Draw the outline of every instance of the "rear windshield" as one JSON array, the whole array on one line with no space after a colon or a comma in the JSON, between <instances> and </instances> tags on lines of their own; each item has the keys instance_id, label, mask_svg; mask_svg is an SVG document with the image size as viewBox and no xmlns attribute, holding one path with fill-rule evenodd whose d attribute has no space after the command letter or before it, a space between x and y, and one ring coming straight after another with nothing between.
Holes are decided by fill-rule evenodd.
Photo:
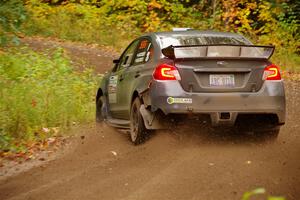
<instances>
[{"instance_id":1,"label":"rear windshield","mask_svg":"<svg viewBox=\"0 0 300 200\"><path fill-rule=\"evenodd\" d=\"M234 37L226 36L173 36L169 37L165 36L161 36L160 39L162 48L165 48L171 45L175 46L192 45L204 45L223 44L242 45L251 45L251 42L250 42L243 37L237 37L239 36Z\"/></svg>"}]
</instances>

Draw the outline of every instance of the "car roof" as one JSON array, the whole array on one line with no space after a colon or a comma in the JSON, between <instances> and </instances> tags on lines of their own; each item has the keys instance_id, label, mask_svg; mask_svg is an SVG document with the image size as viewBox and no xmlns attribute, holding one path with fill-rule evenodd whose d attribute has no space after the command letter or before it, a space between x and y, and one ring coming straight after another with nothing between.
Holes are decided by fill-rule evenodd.
<instances>
[{"instance_id":1,"label":"car roof","mask_svg":"<svg viewBox=\"0 0 300 200\"><path fill-rule=\"evenodd\" d=\"M154 36L158 37L169 36L169 37L176 36L198 36L196 35L203 36L208 36L214 37L218 36L225 37L241 37L245 38L241 35L236 33L227 32L223 32L208 30L188 30L184 31L176 31L158 32L148 33L143 36Z\"/></svg>"}]
</instances>

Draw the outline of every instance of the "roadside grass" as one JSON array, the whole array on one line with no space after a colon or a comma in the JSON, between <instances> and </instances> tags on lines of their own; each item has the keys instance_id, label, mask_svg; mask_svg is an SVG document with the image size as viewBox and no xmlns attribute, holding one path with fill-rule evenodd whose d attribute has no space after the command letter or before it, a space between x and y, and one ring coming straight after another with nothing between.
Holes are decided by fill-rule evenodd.
<instances>
[{"instance_id":1,"label":"roadside grass","mask_svg":"<svg viewBox=\"0 0 300 200\"><path fill-rule=\"evenodd\" d=\"M49 53L38 53L33 51L26 47L20 47L16 48L9 48L4 51L0 52L0 149L0 153L10 151L18 152L27 150L21 144L31 141L40 141L52 136L61 134L63 129L75 123L81 123L93 121L95 114L94 103L94 98L98 82L100 78L94 75L92 70L86 69L82 72L75 71L71 65L70 61L65 55L63 49L59 48L53 52Z\"/></svg>"},{"instance_id":2,"label":"roadside grass","mask_svg":"<svg viewBox=\"0 0 300 200\"><path fill-rule=\"evenodd\" d=\"M281 69L289 74L293 75L294 73L296 76L297 77L300 73L300 56L294 53L287 53L283 50L285 49L275 49L275 52L271 59L271 61L280 67L280 69ZM293 79L293 77L290 78Z\"/></svg>"}]
</instances>

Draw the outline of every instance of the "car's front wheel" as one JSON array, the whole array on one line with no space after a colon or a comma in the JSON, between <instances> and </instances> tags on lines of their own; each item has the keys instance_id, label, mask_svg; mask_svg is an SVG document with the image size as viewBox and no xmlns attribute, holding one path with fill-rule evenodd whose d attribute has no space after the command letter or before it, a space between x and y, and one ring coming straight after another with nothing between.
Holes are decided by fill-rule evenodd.
<instances>
[{"instance_id":1,"label":"car's front wheel","mask_svg":"<svg viewBox=\"0 0 300 200\"><path fill-rule=\"evenodd\" d=\"M100 96L97 101L96 104L96 122L102 122L105 118L104 111L103 113L104 109L105 100L103 96Z\"/></svg>"},{"instance_id":2,"label":"car's front wheel","mask_svg":"<svg viewBox=\"0 0 300 200\"><path fill-rule=\"evenodd\" d=\"M144 124L143 118L140 112L141 102L139 98L137 96L133 102L131 107L130 118L130 136L131 140L135 145L143 143L145 139L146 133L147 135L147 130Z\"/></svg>"}]
</instances>

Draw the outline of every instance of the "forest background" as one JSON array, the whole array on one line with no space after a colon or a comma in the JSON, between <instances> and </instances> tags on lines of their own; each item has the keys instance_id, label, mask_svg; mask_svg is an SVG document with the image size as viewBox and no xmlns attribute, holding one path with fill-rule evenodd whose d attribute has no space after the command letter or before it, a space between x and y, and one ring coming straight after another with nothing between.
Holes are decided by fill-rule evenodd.
<instances>
[{"instance_id":1,"label":"forest background","mask_svg":"<svg viewBox=\"0 0 300 200\"><path fill-rule=\"evenodd\" d=\"M273 59L278 65L290 71L295 71L299 70L300 36L299 26L300 20L300 2L296 0L181 0L69 0L25 0L23 4L15 7L16 15L24 4L24 14L20 15L18 21L24 21L24 15L26 13L27 19L20 30L27 35L37 35L50 36L69 40L103 44L112 46L119 50L121 50L134 38L145 32L170 30L174 27L188 27L201 30L205 30L209 29L223 31L237 32L242 34L249 38L256 44L276 45L276 53ZM20 0L9 0L13 2L17 2Z\"/></svg>"}]
</instances>

